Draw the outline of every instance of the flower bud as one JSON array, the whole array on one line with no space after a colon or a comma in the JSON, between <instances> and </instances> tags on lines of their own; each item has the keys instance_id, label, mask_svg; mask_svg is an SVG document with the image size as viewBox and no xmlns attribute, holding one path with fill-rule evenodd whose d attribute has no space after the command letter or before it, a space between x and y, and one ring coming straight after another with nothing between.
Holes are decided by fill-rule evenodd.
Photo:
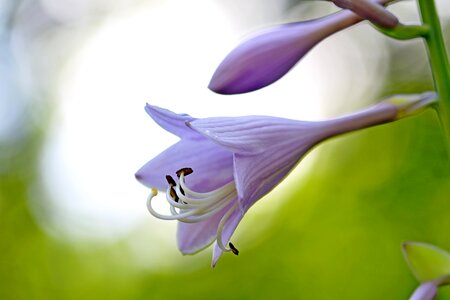
<instances>
[{"instance_id":1,"label":"flower bud","mask_svg":"<svg viewBox=\"0 0 450 300\"><path fill-rule=\"evenodd\" d=\"M244 93L260 89L278 80L284 75L312 48L319 42L334 33L361 21L360 17L348 11L343 11L311 21L292 23L264 30L254 35L231 51L218 67L211 80L209 86L211 90L220 94L235 94Z\"/></svg>"}]
</instances>

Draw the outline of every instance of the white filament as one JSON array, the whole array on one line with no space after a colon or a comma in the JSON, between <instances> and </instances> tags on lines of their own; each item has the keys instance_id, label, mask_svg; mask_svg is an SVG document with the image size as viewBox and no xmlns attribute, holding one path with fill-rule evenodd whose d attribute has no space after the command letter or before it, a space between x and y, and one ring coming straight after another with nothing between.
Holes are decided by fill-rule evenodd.
<instances>
[{"instance_id":1,"label":"white filament","mask_svg":"<svg viewBox=\"0 0 450 300\"><path fill-rule=\"evenodd\" d=\"M147 200L147 209L154 217L165 220L178 220L187 223L196 223L208 219L225 208L230 205L237 196L234 181L232 181L219 188L209 192L202 193L193 191L186 186L184 173L180 174L179 183L174 186L169 185L166 191L166 199L170 206L170 215L161 214L155 211L152 206L152 200L157 194L157 190L152 188ZM217 231L217 244L225 253L232 250L225 246L222 241L222 233L226 222L238 206L237 203L230 207L220 220ZM171 195L171 191L176 193L176 197Z\"/></svg>"},{"instance_id":2,"label":"white filament","mask_svg":"<svg viewBox=\"0 0 450 300\"><path fill-rule=\"evenodd\" d=\"M235 210L238 206L238 203L235 203L232 208L228 210L224 216L222 218L218 226L217 233L217 244L222 251L227 252L232 251L231 248L230 248L223 244L222 238L222 234L224 227L225 223L227 222L231 215Z\"/></svg>"}]
</instances>

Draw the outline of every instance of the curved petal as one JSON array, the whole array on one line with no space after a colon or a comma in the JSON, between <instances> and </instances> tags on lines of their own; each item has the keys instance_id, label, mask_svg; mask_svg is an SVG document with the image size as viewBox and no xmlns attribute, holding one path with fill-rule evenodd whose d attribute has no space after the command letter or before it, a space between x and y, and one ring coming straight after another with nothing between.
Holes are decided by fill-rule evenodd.
<instances>
[{"instance_id":1,"label":"curved petal","mask_svg":"<svg viewBox=\"0 0 450 300\"><path fill-rule=\"evenodd\" d=\"M187 184L195 190L202 192L206 192L217 188L233 180L233 168L232 153L223 149L210 141L205 139L199 140L182 140L170 147L153 159L144 165L135 175L138 180L143 184L149 187L157 188L158 190L165 191L168 186L164 175L174 175L176 171L182 168L189 167L193 169L194 173L186 177Z\"/></svg>"},{"instance_id":2,"label":"curved petal","mask_svg":"<svg viewBox=\"0 0 450 300\"><path fill-rule=\"evenodd\" d=\"M236 229L238 225L242 219L244 214L243 214L241 210L237 209L231 214L231 215L229 219L225 222L224 229L222 233L222 244L227 245L230 240L232 235ZM216 263L223 253L223 252L220 247L216 244L213 251L212 267L215 267Z\"/></svg>"},{"instance_id":3,"label":"curved petal","mask_svg":"<svg viewBox=\"0 0 450 300\"><path fill-rule=\"evenodd\" d=\"M223 117L199 119L188 123L189 127L222 146L235 153L246 154L254 154L259 153L274 145L290 141L311 139L316 140L321 134L323 128L319 122L308 122L265 116L245 116L243 117Z\"/></svg>"},{"instance_id":4,"label":"curved petal","mask_svg":"<svg viewBox=\"0 0 450 300\"><path fill-rule=\"evenodd\" d=\"M193 254L209 246L216 239L217 235L217 231L218 225L223 216L228 210L236 201L235 199L232 203L213 216L203 221L196 223L188 223L178 222L177 238L177 242L179 250L184 254Z\"/></svg>"},{"instance_id":5,"label":"curved petal","mask_svg":"<svg viewBox=\"0 0 450 300\"><path fill-rule=\"evenodd\" d=\"M177 114L169 110L148 104L146 104L145 110L154 121L163 128L168 131L180 137L187 138L185 137L194 138L199 135L197 134L186 126L186 123L196 119L187 114Z\"/></svg>"},{"instance_id":6,"label":"curved petal","mask_svg":"<svg viewBox=\"0 0 450 300\"><path fill-rule=\"evenodd\" d=\"M273 147L262 153L254 155L248 155L234 154L234 161L235 169L234 176L237 190L242 211L246 211L259 199L269 192L281 182L297 164L303 157L316 143L312 141L305 143L295 143L289 142Z\"/></svg>"}]
</instances>

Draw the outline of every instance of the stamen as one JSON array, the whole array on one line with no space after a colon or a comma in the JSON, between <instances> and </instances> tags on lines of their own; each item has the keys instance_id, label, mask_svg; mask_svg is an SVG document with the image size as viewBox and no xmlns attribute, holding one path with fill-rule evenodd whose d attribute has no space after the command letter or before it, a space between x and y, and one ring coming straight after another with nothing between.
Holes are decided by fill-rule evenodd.
<instances>
[{"instance_id":1,"label":"stamen","mask_svg":"<svg viewBox=\"0 0 450 300\"><path fill-rule=\"evenodd\" d=\"M186 188L180 180L180 185L177 185L176 190L177 194L181 200L187 203L195 205L195 204L200 205L205 205L210 203L214 203L231 193L235 192L234 185L229 184L222 187L211 192L205 193L195 193L203 196L197 196L197 198L193 198L192 191L190 190L186 191L188 196L181 192L182 185Z\"/></svg>"},{"instance_id":2,"label":"stamen","mask_svg":"<svg viewBox=\"0 0 450 300\"><path fill-rule=\"evenodd\" d=\"M181 174L184 174L185 176L189 175L193 173L193 169L191 168L183 168L177 171L176 172L177 177L180 178Z\"/></svg>"},{"instance_id":3,"label":"stamen","mask_svg":"<svg viewBox=\"0 0 450 300\"><path fill-rule=\"evenodd\" d=\"M175 215L171 215L169 216L160 214L156 212L153 208L151 204L152 199L157 195L157 190L153 187L149 196L147 200L147 208L150 213L155 217L165 220L177 220L181 218L185 218L194 215L199 212L196 210L189 210L182 213L179 213Z\"/></svg>"},{"instance_id":4,"label":"stamen","mask_svg":"<svg viewBox=\"0 0 450 300\"><path fill-rule=\"evenodd\" d=\"M187 204L183 202L179 203L179 198L175 199L171 196L170 189L173 188L169 186L167 190L166 191L166 199L170 205L172 208L172 206L176 208L183 209L188 209L193 208L192 205Z\"/></svg>"},{"instance_id":5,"label":"stamen","mask_svg":"<svg viewBox=\"0 0 450 300\"><path fill-rule=\"evenodd\" d=\"M223 244L222 238L222 234L224 227L225 223L227 222L231 215L236 209L238 207L238 203L235 203L227 212L222 218L218 226L216 240L217 238L217 244L221 250L225 252L229 252L233 250L232 249L227 247Z\"/></svg>"},{"instance_id":6,"label":"stamen","mask_svg":"<svg viewBox=\"0 0 450 300\"><path fill-rule=\"evenodd\" d=\"M174 186L176 186L176 182L175 181L172 177L173 176L167 175L166 176L166 181L167 181L169 185Z\"/></svg>"},{"instance_id":7,"label":"stamen","mask_svg":"<svg viewBox=\"0 0 450 300\"><path fill-rule=\"evenodd\" d=\"M179 201L179 199L173 187L177 186L176 182L175 181L170 175L166 175L166 181L168 182L170 189L170 191L169 192L171 197L177 202ZM184 193L185 192L181 191L183 194L184 196Z\"/></svg>"},{"instance_id":8,"label":"stamen","mask_svg":"<svg viewBox=\"0 0 450 300\"><path fill-rule=\"evenodd\" d=\"M185 193L181 186L177 186L179 187L179 191L184 197Z\"/></svg>"},{"instance_id":9,"label":"stamen","mask_svg":"<svg viewBox=\"0 0 450 300\"><path fill-rule=\"evenodd\" d=\"M179 201L179 198L175 191L176 190L172 187L174 186L170 186L170 188L169 193L172 198L177 202Z\"/></svg>"},{"instance_id":10,"label":"stamen","mask_svg":"<svg viewBox=\"0 0 450 300\"><path fill-rule=\"evenodd\" d=\"M222 240L222 234L225 224L229 219L231 215L238 207L238 203L236 202L237 194L234 181L231 181L223 186L209 192L196 192L187 187L185 181L185 176L193 173L192 168L182 168L176 172L178 179L178 183L171 175L166 175L168 186L166 192L166 199L170 206L170 215L164 215L156 212L153 208L151 202L153 198L157 195L157 190L153 188L147 200L147 208L152 215L158 218L166 220L177 220L187 223L194 223L203 221L213 216L228 207L229 207L221 219L218 226L216 236L218 246L225 252L231 252L236 255L240 254L238 250L230 241L226 247ZM234 200L235 204L231 205Z\"/></svg>"},{"instance_id":11,"label":"stamen","mask_svg":"<svg viewBox=\"0 0 450 300\"><path fill-rule=\"evenodd\" d=\"M234 199L235 199L235 196L233 193L223 200L223 203L217 203L213 206L211 206L206 209L210 210L202 214L197 216L191 216L193 217L179 219L180 221L188 223L193 223L202 221L207 219L220 211L224 208Z\"/></svg>"},{"instance_id":12,"label":"stamen","mask_svg":"<svg viewBox=\"0 0 450 300\"><path fill-rule=\"evenodd\" d=\"M179 179L180 186L186 193L191 195L192 197L201 198L207 197L210 196L217 196L219 192L221 192L225 193L225 194L231 190L231 191L235 191L235 185L233 180L229 183L215 190L209 192L201 193L196 192L190 189L186 186L184 178L184 174L181 174L180 178Z\"/></svg>"},{"instance_id":13,"label":"stamen","mask_svg":"<svg viewBox=\"0 0 450 300\"><path fill-rule=\"evenodd\" d=\"M233 254L237 255L239 254L239 250L230 242L229 241L229 246L231 250L233 253Z\"/></svg>"}]
</instances>

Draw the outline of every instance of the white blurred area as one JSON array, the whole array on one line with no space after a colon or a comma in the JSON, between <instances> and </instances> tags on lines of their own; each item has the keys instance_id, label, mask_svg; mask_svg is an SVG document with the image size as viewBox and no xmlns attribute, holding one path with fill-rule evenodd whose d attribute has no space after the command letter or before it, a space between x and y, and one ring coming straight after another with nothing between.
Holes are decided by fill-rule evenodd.
<instances>
[{"instance_id":1,"label":"white blurred area","mask_svg":"<svg viewBox=\"0 0 450 300\"><path fill-rule=\"evenodd\" d=\"M148 191L134 179L134 174L143 164L178 140L157 126L143 110L146 102L181 113L188 113L196 117L253 115L271 115L296 119L316 120L352 110L371 101L382 83L389 61L385 54L385 38L367 25L361 25L331 37L315 48L285 77L267 88L245 95L227 96L217 95L207 89L208 82L216 67L225 56L249 31L283 21L283 7L278 1L184 0L133 1L121 0L88 30L84 30L85 38L67 54L66 61L54 82L56 111L50 123L40 165L42 181L50 197L49 207L33 206L51 211L52 219L37 211L35 216L44 229L56 237L68 240L79 239L108 243L130 236L130 244L137 254L138 259L149 265L165 263L154 258L175 252L175 223L153 219L146 211L145 204ZM41 0L42 6L57 22L77 23L81 17L101 10L112 1L64 0ZM252 209L250 214L270 215L274 208L282 203L284 187L294 183L298 186L301 177L321 154L314 150L288 179ZM301 6L290 11L289 20L295 19L295 13L301 13ZM162 204L157 208L163 211L168 208Z\"/></svg>"}]
</instances>

